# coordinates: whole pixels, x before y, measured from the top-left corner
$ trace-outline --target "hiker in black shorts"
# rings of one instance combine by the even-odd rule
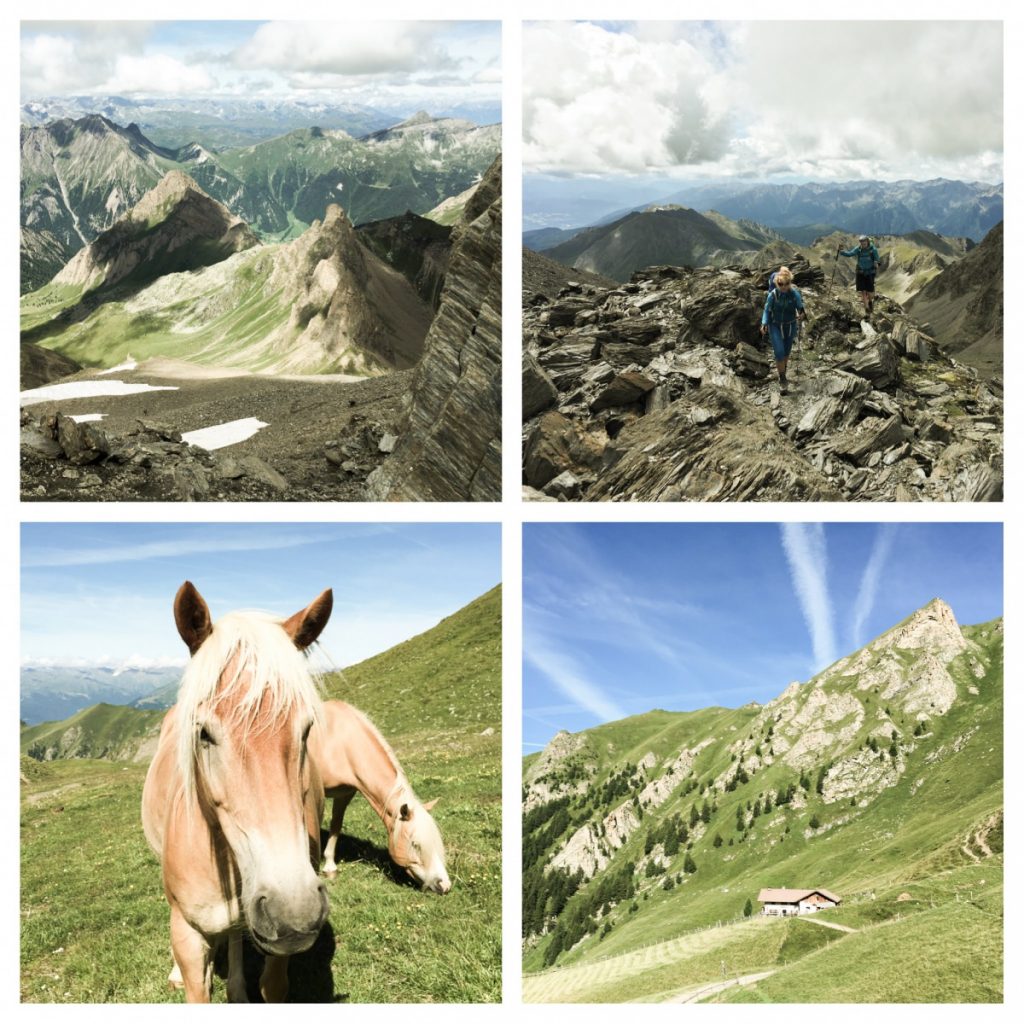
[[[873,311],[873,304],[875,275],[879,261],[879,253],[868,236],[862,234],[859,238],[859,245],[848,250],[838,249],[838,255],[849,257],[857,256],[856,283],[856,289],[865,309],[866,313],[870,315]]]

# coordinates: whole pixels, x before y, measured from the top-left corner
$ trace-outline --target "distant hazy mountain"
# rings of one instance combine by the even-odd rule
[[[691,186],[665,197],[665,202],[682,203],[703,210],[714,208],[733,218],[749,218],[777,229],[832,225],[849,232],[875,234],[904,234],[923,228],[946,236],[966,236],[978,242],[1003,216],[1003,186],[938,179],[927,181],[865,182],[738,185],[734,183]]]
[[[248,100],[235,97],[131,98],[112,96],[82,96],[32,100],[22,105],[20,113],[22,124],[38,126],[63,118],[76,119],[97,113],[118,124],[137,123],[150,139],[174,149],[193,141],[214,149],[248,145],[315,124],[324,128],[337,129],[359,136],[388,127],[401,119],[402,114],[359,104],[335,104],[289,99],[277,101],[263,99]]]
[[[567,241],[546,250],[547,256],[567,265],[622,281],[627,279],[635,270],[652,265],[702,266],[724,258],[724,254],[757,250],[778,237],[774,232],[751,222],[733,222],[713,211],[705,215],[683,207],[657,207],[629,214],[613,223],[583,230]]]
[[[25,664],[21,666],[20,718],[28,724],[59,720],[99,702],[127,705],[167,687],[177,688],[184,666],[128,667],[119,664],[82,666]]]

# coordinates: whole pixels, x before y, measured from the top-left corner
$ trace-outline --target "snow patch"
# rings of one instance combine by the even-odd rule
[[[97,376],[107,375],[126,370],[134,370],[137,366],[137,362],[128,354],[125,361],[111,368],[97,372]]]
[[[141,383],[130,383],[110,379],[109,381],[74,381],[46,386],[21,392],[20,399],[23,406],[37,404],[43,402],[107,396],[120,396],[147,391],[178,390],[175,386],[157,386]]]
[[[182,441],[211,451],[242,442],[253,436],[261,429],[269,425],[253,417],[249,417],[188,432],[182,434]]]
[[[73,415],[69,418],[78,423],[103,421],[105,414],[99,413],[90,413],[88,414]]]

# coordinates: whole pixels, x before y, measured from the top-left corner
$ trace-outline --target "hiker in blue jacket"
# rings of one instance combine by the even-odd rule
[[[858,246],[845,250],[839,247],[838,255],[848,257],[857,256],[856,279],[856,289],[865,309],[866,313],[870,315],[873,311],[874,284],[876,271],[880,260],[878,251],[867,235],[860,235]]]
[[[786,393],[788,388],[787,369],[788,359],[799,330],[799,323],[805,316],[803,300],[799,291],[792,283],[792,273],[788,267],[781,267],[772,277],[762,316],[760,334],[769,334],[777,365],[781,393]]]

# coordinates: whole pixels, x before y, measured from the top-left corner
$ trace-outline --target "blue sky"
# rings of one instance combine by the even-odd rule
[[[180,583],[189,578],[208,602],[214,618],[239,608],[262,609],[285,617],[304,607],[328,586],[334,591],[334,611],[320,642],[336,667],[351,665],[429,628],[500,582],[500,527],[495,524],[47,524],[22,525],[22,660],[119,662],[130,659],[142,662],[185,661],[187,654],[173,623],[172,602]]]
[[[114,95],[140,98],[197,96],[245,99],[297,99],[337,103],[350,102],[409,113],[420,107],[435,111],[465,103],[501,106],[501,42],[499,21],[342,21],[323,22],[275,21],[146,22],[142,21],[24,22],[21,37],[21,100],[83,95]]]
[[[937,596],[948,602],[962,625],[987,621],[1002,614],[1002,527],[998,524],[525,524],[523,542],[523,753],[539,750],[560,728],[572,732],[655,708],[684,711],[713,705],[733,707],[772,699],[794,680],[805,681],[837,658],[852,652]]]

